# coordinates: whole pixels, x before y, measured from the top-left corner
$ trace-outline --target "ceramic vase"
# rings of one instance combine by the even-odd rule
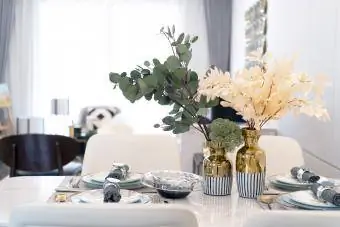
[[[203,187],[204,193],[208,195],[217,196],[223,196],[231,194],[232,184],[232,165],[226,156],[226,151],[224,147],[223,148],[221,143],[215,143],[209,141],[206,145],[205,149],[209,151],[205,158],[203,162],[203,181],[204,179]]]
[[[256,130],[246,129],[242,129],[242,134],[244,138],[244,146],[240,148],[237,152],[236,157],[236,179],[238,191],[240,197],[249,198],[256,198],[263,193],[265,187],[266,165],[266,159],[265,152],[258,146],[258,142],[260,135],[260,131]]]

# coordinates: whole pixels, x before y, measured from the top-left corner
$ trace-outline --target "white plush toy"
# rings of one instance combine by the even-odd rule
[[[113,108],[107,107],[92,107],[94,108],[89,108],[87,113],[86,120],[86,129],[89,131],[99,130],[101,128],[107,126],[111,124],[112,120],[116,115],[120,113],[120,110],[116,107],[111,107]]]

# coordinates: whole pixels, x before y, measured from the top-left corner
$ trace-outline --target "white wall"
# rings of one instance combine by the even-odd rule
[[[268,47],[268,51],[276,57],[290,57],[298,53],[298,58],[295,69],[299,71],[304,71],[312,75],[323,73],[329,76],[333,85],[326,93],[325,98],[332,121],[326,123],[318,121],[315,119],[302,116],[297,117],[287,116],[279,122],[279,130],[281,134],[290,136],[298,140],[303,148],[326,161],[336,166],[340,166],[340,133],[339,124],[340,118],[339,114],[340,108],[340,80],[339,76],[340,72],[339,60],[340,46],[339,32],[340,26],[340,1],[334,0],[268,0],[268,30],[267,35]],[[244,11],[252,4],[253,0],[233,0],[233,25],[232,46],[231,71],[233,72],[243,67],[245,47],[244,34]]]

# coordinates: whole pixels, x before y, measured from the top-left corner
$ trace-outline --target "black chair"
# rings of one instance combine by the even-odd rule
[[[37,134],[24,134],[22,135],[16,135],[5,137],[0,140],[0,158],[6,165],[10,167],[10,177],[18,176],[39,175],[73,175],[73,173],[66,174],[63,167],[75,159],[80,152],[80,145],[76,140],[69,137],[57,135]],[[79,170],[79,166],[74,169],[74,172],[81,171],[81,163]]]

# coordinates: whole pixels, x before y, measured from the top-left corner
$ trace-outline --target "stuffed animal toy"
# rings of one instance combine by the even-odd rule
[[[95,131],[102,127],[111,123],[112,119],[118,114],[120,113],[120,109],[116,107],[93,107],[87,109],[85,118],[85,123],[87,131]],[[85,115],[84,112],[83,115]]]

